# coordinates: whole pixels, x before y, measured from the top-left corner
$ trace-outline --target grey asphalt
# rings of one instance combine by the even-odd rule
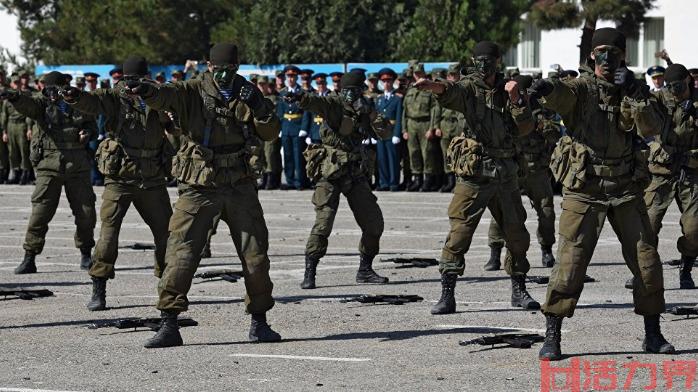
[[[152,274],[153,251],[129,249],[136,243],[153,243],[151,234],[134,209],[129,211],[122,229],[116,278],[108,283],[108,311],[90,312],[84,307],[92,291],[88,275],[79,269],[79,252],[73,244],[73,218],[64,196],[48,233],[45,252],[37,258],[39,274],[17,276],[11,271],[21,261],[24,232],[30,212],[31,187],[0,186],[0,284],[51,289],[56,296],[29,301],[0,297],[0,391],[230,391],[237,390],[278,391],[390,390],[401,391],[541,391],[541,372],[537,354],[540,342],[529,349],[460,346],[458,342],[497,332],[544,332],[544,317],[539,313],[509,307],[510,282],[504,271],[486,272],[481,269],[488,257],[487,228],[491,216],[485,213],[467,257],[466,271],[456,287],[458,313],[433,317],[428,311],[441,295],[438,268],[397,268],[397,264],[376,262],[378,272],[391,278],[388,285],[357,285],[353,279],[358,263],[359,230],[345,201],[341,202],[327,256],[320,263],[316,290],[300,290],[299,284],[303,276],[304,246],[314,218],[310,191],[261,191],[260,196],[270,234],[271,272],[277,304],[268,314],[269,321],[285,340],[275,344],[248,344],[249,316],[244,314],[242,282],[196,281],[190,293],[191,307],[186,314],[199,322],[199,326],[183,328],[184,347],[150,350],[141,346],[153,333],[147,330],[87,329],[92,322],[130,317],[156,317],[156,279]],[[664,388],[661,369],[666,360],[697,360],[696,320],[665,314],[662,325],[664,334],[680,351],[677,355],[648,355],[641,352],[642,318],[633,313],[631,292],[622,287],[630,273],[622,260],[619,243],[607,223],[587,273],[598,281],[586,284],[576,316],[563,322],[563,352],[570,357],[554,366],[569,366],[576,359],[589,362],[617,360],[619,391],[629,372],[622,366],[630,362],[654,363],[659,367],[658,390]],[[380,257],[438,257],[448,230],[447,207],[452,195],[433,193],[377,193],[386,222]],[[202,260],[200,271],[218,268],[239,268],[239,260],[223,223],[213,241],[213,258]],[[679,257],[674,246],[680,231],[678,210],[674,206],[666,216],[660,242],[660,253],[664,261]],[[667,265],[664,272],[668,305],[695,305],[698,291],[678,290],[678,270]],[[417,294],[425,301],[401,305],[368,305],[343,301],[362,294]],[[528,213],[527,226],[534,239],[528,255],[533,267],[529,275],[549,275],[550,269],[540,267],[540,250],[535,241],[535,214],[524,200]],[[648,372],[638,371],[628,390],[640,390],[648,381]],[[546,285],[529,284],[529,292],[543,302]]]

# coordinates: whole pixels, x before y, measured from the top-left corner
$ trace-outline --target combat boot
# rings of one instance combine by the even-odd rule
[[[660,315],[656,315],[648,316],[644,316],[645,336],[642,347],[645,352],[667,354],[675,353],[675,348],[662,336],[660,329]]]
[[[316,268],[319,262],[319,259],[314,259],[309,256],[305,256],[305,268],[304,279],[301,285],[301,289],[316,289],[315,277],[316,279]]]
[[[93,311],[100,311],[106,309],[106,294],[107,278],[92,277],[92,282],[93,286],[92,297],[90,301],[87,305],[88,310]]]
[[[258,185],[258,189],[266,189],[266,187],[269,181],[270,173],[265,173],[267,172],[263,173],[261,181]]]
[[[687,256],[682,256],[681,261],[682,261],[682,265],[680,269],[680,289],[695,289],[695,284],[692,278],[691,273],[692,269],[695,259]]]
[[[267,322],[265,313],[260,313],[256,314],[251,314],[251,325],[249,333],[249,340],[252,342],[277,342],[281,341],[281,337],[279,333],[273,331]]]
[[[6,184],[8,179],[8,174],[9,170],[4,168],[2,169],[0,169],[0,184]]]
[[[512,287],[511,301],[511,305],[517,307],[521,307],[524,309],[540,309],[540,304],[531,297],[526,288],[525,281],[526,275],[517,275],[511,277]]]
[[[422,187],[423,183],[423,176],[420,174],[415,174],[412,182],[407,189],[408,192],[415,192],[419,191]]]
[[[145,348],[159,348],[181,346],[183,345],[183,341],[179,331],[179,327],[177,321],[178,313],[161,311],[161,320],[160,327],[155,335],[146,341],[144,345]]]
[[[450,314],[455,313],[456,309],[455,294],[455,288],[458,275],[453,273],[443,273],[441,276],[442,292],[439,300],[431,309],[431,314]]]
[[[92,265],[91,248],[84,248],[82,249],[81,250],[81,257],[80,268],[83,270],[88,270],[90,269]]]
[[[15,169],[10,172],[9,178],[7,182],[9,184],[19,184],[21,177],[21,171],[17,169]]]
[[[356,277],[356,283],[368,283],[383,284],[388,283],[389,279],[381,276],[376,273],[372,268],[373,258],[362,254],[360,257],[360,266],[357,272]]]
[[[435,176],[431,174],[427,174],[423,177],[425,177],[424,181],[420,190],[420,192],[429,192],[433,191],[433,189],[435,181]]]
[[[624,287],[631,290],[634,289],[635,281],[634,275],[633,277],[630,277],[625,283]]]
[[[542,360],[556,361],[562,359],[561,348],[561,331],[562,317],[550,314],[546,314],[546,331],[544,343],[539,352],[539,359]]]
[[[30,184],[31,180],[31,174],[30,170],[23,170],[21,175],[19,184],[22,185],[26,185]]]
[[[27,251],[22,262],[19,266],[15,268],[14,273],[17,274],[28,274],[37,272],[35,261],[35,254]]]
[[[552,247],[550,246],[543,246],[542,248],[541,246],[542,254],[542,266],[546,268],[551,268],[553,267],[555,263],[555,259],[552,252]]]
[[[491,254],[490,258],[484,267],[484,271],[496,271],[501,269],[501,263],[500,259],[502,248],[497,246],[491,246]]]
[[[213,257],[212,256],[211,249],[210,241],[211,240],[207,241],[202,251],[201,256],[202,259],[209,258]]]
[[[454,188],[456,183],[455,174],[451,173],[446,174],[447,177],[446,182],[442,188],[441,186],[440,192],[444,193],[448,193],[452,191]]]

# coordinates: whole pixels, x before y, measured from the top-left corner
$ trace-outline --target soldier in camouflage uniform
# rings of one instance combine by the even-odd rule
[[[407,191],[433,191],[436,183],[435,175],[437,162],[434,158],[434,152],[437,147],[434,133],[436,108],[436,98],[428,91],[422,91],[412,86],[407,89],[403,102],[403,112],[402,125],[403,139],[407,141],[411,171],[413,176],[413,182]],[[414,64],[412,68],[413,76],[416,80],[426,77],[423,64]]]
[[[32,121],[26,116],[15,109],[12,103],[5,101],[2,106],[2,114],[0,115],[2,119],[3,139],[7,144],[9,155],[9,160],[13,173],[12,184],[18,184],[25,185],[30,182],[32,168],[29,156],[29,147],[30,143],[29,138]],[[25,88],[24,89],[19,76],[12,76],[10,87],[27,96],[31,96],[33,92]]]
[[[558,261],[553,268],[547,290],[546,302],[542,309],[546,317],[546,338],[538,357],[543,360],[558,360],[562,358],[560,346],[562,317],[572,317],[583,288],[585,273],[607,216],[620,242],[625,262],[637,280],[633,293],[635,312],[644,317],[645,330],[644,351],[658,353],[672,353],[675,349],[663,337],[660,330],[659,317],[665,309],[662,267],[657,250],[657,237],[643,201],[643,190],[649,179],[646,153],[639,138],[655,135],[663,128],[666,118],[660,104],[653,99],[644,83],[635,79],[633,74],[624,64],[626,36],[612,28],[605,28],[594,31],[590,56],[594,68],[586,70],[580,78],[568,80],[538,80],[532,88],[534,98],[543,97],[542,105],[562,115],[568,134],[561,139],[552,155],[550,167],[554,176],[563,186],[563,197],[559,228]]]
[[[280,188],[282,167],[281,158],[281,143],[279,137],[273,140],[264,142],[265,166],[262,181],[260,189],[272,190]],[[269,99],[276,108],[278,98],[278,94],[273,93],[268,76],[262,76],[257,80],[257,84],[265,98]]]
[[[90,93],[84,92],[74,87],[66,89],[64,93],[65,99],[77,110],[93,116],[105,115],[106,138],[102,140],[97,149],[97,167],[105,177],[105,185],[100,212],[101,222],[101,233],[95,249],[92,266],[89,272],[93,283],[92,300],[86,305],[90,311],[106,310],[106,280],[115,278],[114,267],[118,254],[118,240],[122,222],[132,203],[152,232],[155,244],[154,275],[160,278],[164,269],[169,221],[172,211],[166,185],[165,175],[169,170],[173,149],[165,135],[166,129],[174,130],[173,123],[165,113],[149,109],[141,98],[127,93],[126,81],[143,79],[148,72],[148,65],[143,57],[129,57],[123,64],[124,76],[112,89],[100,89]]]
[[[515,81],[504,83],[502,74],[495,72],[502,60],[499,46],[489,41],[482,41],[473,48],[473,60],[478,71],[463,78],[458,82],[434,82],[423,79],[416,83],[417,87],[434,93],[441,107],[458,111],[464,114],[466,134],[453,140],[447,153],[449,162],[458,178],[453,197],[448,210],[450,230],[443,248],[440,263],[442,294],[440,300],[431,310],[432,314],[445,314],[454,313],[456,309],[454,293],[457,277],[463,274],[465,266],[464,254],[468,251],[475,231],[485,209],[489,208],[493,217],[503,228],[508,252],[505,262],[505,269],[510,276],[512,286],[511,305],[528,309],[537,309],[541,307],[527,292],[525,283],[526,275],[530,267],[526,255],[530,239],[524,224],[526,217],[518,187],[514,139],[532,132],[534,124],[531,113]]]
[[[377,275],[372,268],[373,259],[379,253],[379,243],[384,227],[383,216],[369,185],[368,178],[373,172],[376,157],[369,154],[366,145],[361,142],[368,138],[384,138],[390,135],[389,122],[382,117],[362,95],[365,87],[363,73],[350,72],[342,75],[340,95],[323,97],[305,93],[290,95],[287,99],[298,104],[301,108],[321,115],[325,121],[321,130],[322,144],[309,146],[306,155],[308,174],[317,183],[312,199],[316,213],[316,219],[306,246],[305,275],[301,288],[306,289],[315,289],[316,268],[321,258],[326,254],[328,241],[337,211],[341,194],[345,195],[356,220],[363,233],[359,245],[360,265],[356,277],[356,283],[387,283],[388,279]]]
[[[440,191],[444,193],[451,192],[455,186],[456,182],[456,178],[451,167],[447,164],[447,154],[448,148],[453,138],[463,134],[465,126],[465,116],[460,112],[455,110],[444,108],[438,105],[437,106],[434,123],[438,125],[435,131],[435,135],[440,138],[440,142],[443,158],[443,168],[446,175],[446,180]],[[456,82],[461,78],[459,64],[453,64],[449,69],[446,75],[446,80],[450,82]]]
[[[165,257],[166,265],[159,283],[159,299],[157,307],[162,313],[162,325],[155,336],[144,343],[147,348],[178,346],[183,344],[177,322],[178,314],[188,309],[187,294],[191,287],[193,276],[200,262],[202,251],[217,218],[226,221],[242,264],[246,289],[245,310],[253,316],[248,337],[253,342],[280,341],[280,335],[272,330],[266,320],[266,312],[273,307],[272,289],[273,285],[269,276],[268,233],[257,192],[255,175],[249,167],[250,152],[249,145],[255,135],[268,142],[278,137],[280,127],[272,102],[265,98],[257,87],[236,73],[239,67],[237,47],[231,44],[216,44],[211,48],[208,70],[198,78],[176,83],[156,86],[146,82],[130,81],[126,85],[132,92],[142,96],[148,106],[156,110],[172,111],[178,116],[183,135],[182,143],[172,162],[172,173],[178,180],[179,197],[174,206],[174,211],[169,223],[170,234]]]
[[[667,86],[653,93],[665,108],[669,119],[650,145],[649,168],[653,180],[646,189],[644,198],[652,227],[657,235],[661,229],[663,217],[674,199],[681,212],[680,222],[682,233],[677,242],[677,247],[681,255],[680,277],[680,289],[695,289],[695,284],[691,276],[691,270],[698,254],[698,177],[698,109],[698,92],[687,69],[682,64],[672,64],[666,70],[664,76]]]
[[[555,262],[551,247],[555,242],[555,212],[553,203],[554,199],[549,166],[550,156],[557,141],[561,136],[559,127],[554,123],[548,110],[543,109],[536,101],[529,101],[536,124],[535,131],[516,140],[516,144],[520,167],[519,185],[523,192],[528,198],[538,217],[537,237],[542,250],[542,265],[547,268],[551,268]],[[501,250],[505,243],[500,226],[495,221],[490,221],[488,240],[491,251],[491,258],[485,266],[486,271],[499,270]],[[528,102],[525,90],[532,85],[532,78],[526,74],[513,77]]]
[[[45,87],[42,91],[43,96],[29,96],[13,90],[3,90],[0,97],[9,101],[18,112],[34,120],[38,126],[32,136],[30,158],[37,173],[36,185],[32,197],[32,212],[29,221],[24,246],[25,254],[23,262],[14,270],[16,274],[36,273],[35,257],[42,252],[49,223],[55,214],[60,200],[61,191],[64,186],[76,223],[75,244],[81,253],[81,269],[88,269],[91,264],[91,250],[94,245],[93,232],[96,222],[95,197],[90,180],[91,164],[86,145],[96,134],[96,123],[94,117],[77,112],[69,107],[59,94],[60,88],[66,85],[65,75],[55,71],[44,76]]]

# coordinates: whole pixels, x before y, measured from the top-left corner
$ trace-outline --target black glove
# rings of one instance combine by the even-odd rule
[[[59,90],[59,95],[63,96],[64,100],[67,102],[73,102],[78,98],[80,94],[80,90],[78,88],[71,86],[69,86]]]
[[[0,88],[0,100],[11,100],[17,97],[18,96],[18,92],[16,90],[8,88]]]
[[[154,90],[154,86],[150,83],[144,81],[136,80],[131,80],[126,82],[126,87],[127,93],[138,95],[144,97],[151,95]]]
[[[529,96],[535,99],[541,98],[546,96],[552,93],[554,89],[553,83],[545,79],[536,80],[528,90],[529,92]]]
[[[690,116],[695,115],[695,106],[693,105],[693,101],[690,99],[686,99],[679,104],[679,106],[683,109],[681,117],[682,117],[682,121],[686,121]]]
[[[621,87],[628,89],[632,89],[635,79],[634,75],[632,71],[625,67],[620,67],[615,71],[614,76],[614,84]]]
[[[366,114],[370,113],[371,109],[371,107],[369,103],[362,97],[361,97],[355,101],[352,105],[355,111],[360,114]]]
[[[249,82],[240,87],[239,99],[241,100],[254,111],[260,109],[263,105],[263,98],[261,93],[257,87],[253,84]]]
[[[287,92],[283,97],[284,101],[291,104],[291,103],[295,103],[299,102],[302,98],[305,92],[301,91],[299,93]]]

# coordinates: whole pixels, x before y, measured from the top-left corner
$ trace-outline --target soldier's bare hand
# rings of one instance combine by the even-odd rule
[[[27,140],[31,141],[32,137],[32,132],[31,128],[29,128],[26,133],[26,136]]]
[[[3,133],[2,136],[2,140],[4,143],[8,143],[9,137],[8,139],[8,135],[7,133]]]
[[[505,84],[505,91],[509,94],[510,100],[511,102],[518,103],[520,99],[519,88],[518,84],[516,81],[512,80]]]
[[[443,133],[441,129],[436,129],[435,131],[435,135],[440,138],[441,137],[443,136]]]
[[[431,129],[427,131],[425,135],[426,139],[429,140],[433,139],[434,135],[434,131]]]
[[[404,140],[408,140],[409,138],[409,134],[407,132],[403,132],[405,133],[402,133],[402,136]]]
[[[425,78],[423,78],[418,80],[414,83],[414,87],[418,88],[420,90],[429,91],[436,94],[442,94],[445,90],[445,85],[442,83],[431,81]]]

